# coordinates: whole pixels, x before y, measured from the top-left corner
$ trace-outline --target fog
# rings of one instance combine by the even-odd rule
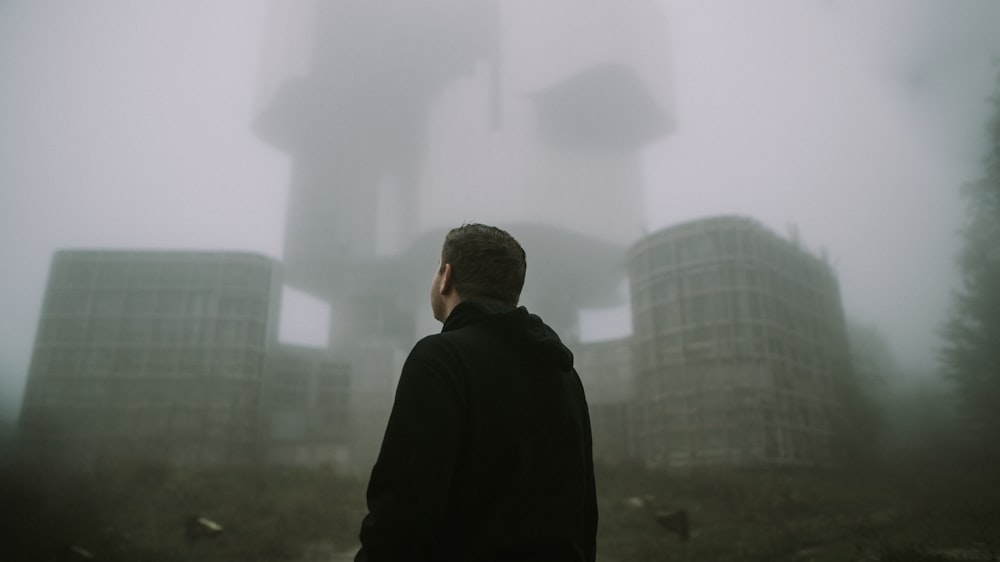
[[[986,121],[998,71],[990,59],[1000,55],[1000,4],[994,1],[776,2],[665,0],[660,3],[663,27],[637,31],[631,43],[647,49],[635,53],[669,112],[669,132],[638,152],[641,194],[635,202],[638,221],[597,237],[617,242],[682,221],[723,213],[750,215],[783,235],[795,230],[808,249],[828,255],[838,274],[847,316],[879,327],[905,370],[932,369],[937,341],[935,329],[944,317],[956,279],[953,262],[963,215],[959,187],[979,174]],[[302,71],[293,42],[274,48],[275,8],[266,1],[158,2],[93,1],[84,3],[2,0],[0,4],[0,203],[0,390],[3,412],[13,417],[20,403],[52,251],[68,247],[237,249],[286,258],[285,212],[296,166],[290,154],[265,141],[255,127],[279,81]],[[508,212],[493,197],[498,185],[470,184],[471,195],[437,190],[409,203],[389,203],[389,216],[405,217],[411,203],[421,210],[410,222],[386,220],[370,241],[377,253],[402,252],[409,236],[464,221],[532,221],[522,208]],[[416,172],[400,171],[401,162],[416,162],[422,173],[459,183],[476,164],[421,143],[415,156],[400,148],[387,182],[402,193]],[[585,340],[627,333],[628,315],[616,310],[586,312],[579,332]],[[529,8],[508,8],[506,25],[537,34],[559,32],[558,2],[549,3],[547,17],[534,17]],[[586,29],[567,25],[565,50],[599,60],[594,44],[615,48],[613,40],[591,41]],[[521,52],[518,80],[541,87],[550,70],[545,57]],[[319,323],[307,309],[284,323],[287,337],[309,339]],[[571,228],[592,219],[571,207],[551,220]],[[429,279],[436,255],[416,257],[417,275]],[[648,17],[621,17],[608,24],[651,23]],[[479,65],[469,75],[489,81],[487,66]],[[337,219],[361,221],[349,211]]]

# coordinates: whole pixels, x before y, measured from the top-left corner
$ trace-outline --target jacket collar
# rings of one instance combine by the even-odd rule
[[[516,309],[513,306],[494,302],[478,300],[462,300],[452,311],[444,323],[442,328],[442,332],[446,332],[458,329],[463,327],[480,323],[487,320],[491,316],[499,314],[508,313]]]

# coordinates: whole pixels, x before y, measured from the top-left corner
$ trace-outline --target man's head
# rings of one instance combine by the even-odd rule
[[[448,306],[447,298],[457,299],[456,303],[466,299],[484,300],[513,305],[517,305],[524,282],[526,269],[525,252],[518,242],[507,232],[495,227],[479,224],[467,224],[450,230],[443,243],[440,266],[432,286],[432,308],[438,320],[444,321],[453,306]]]

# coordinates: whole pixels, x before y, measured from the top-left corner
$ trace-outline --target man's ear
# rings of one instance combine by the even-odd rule
[[[446,295],[454,290],[452,270],[451,264],[447,263],[443,266],[443,271],[441,274],[441,282],[439,288],[439,294]]]

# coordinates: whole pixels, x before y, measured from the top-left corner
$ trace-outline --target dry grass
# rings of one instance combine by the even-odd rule
[[[985,468],[913,468],[860,472],[703,470],[680,472],[651,472],[622,465],[598,469],[600,503],[599,560],[605,562],[688,561],[895,561],[994,560],[1000,543],[1000,476]],[[302,559],[320,543],[327,552],[351,551],[364,509],[364,481],[325,471],[277,469],[231,469],[189,473],[150,464],[79,474],[8,470],[0,472],[0,497],[4,498],[0,560],[64,560],[70,546],[81,545],[104,561],[133,560],[159,561],[192,560],[277,561]],[[686,543],[660,526],[652,516],[655,509],[684,509],[690,516],[692,535]],[[216,519],[225,529],[218,538],[191,542],[184,533],[184,522],[193,514]],[[635,508],[624,499],[653,495],[647,507]]]
[[[854,471],[761,471],[707,470],[653,473],[631,469],[601,470],[600,479],[603,484],[602,524],[600,530],[601,559],[608,562],[667,560],[686,561],[822,561],[870,560],[883,562],[953,560],[956,553],[996,562],[996,550],[1000,543],[1000,476],[987,470],[937,468]],[[688,510],[692,528],[690,541],[683,542],[656,525],[648,509],[636,509],[621,501],[628,496],[652,495],[657,508]]]

